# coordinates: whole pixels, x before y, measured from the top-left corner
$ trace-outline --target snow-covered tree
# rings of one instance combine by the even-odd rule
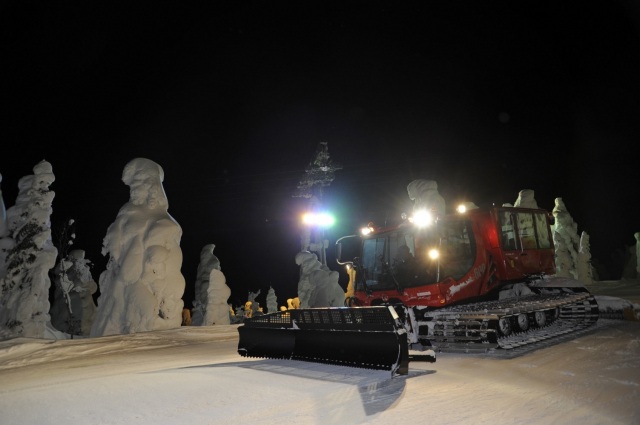
[[[335,271],[318,270],[312,274],[311,278],[314,289],[309,303],[311,307],[340,307],[344,306],[345,297],[345,293],[339,284],[339,273]]]
[[[97,290],[98,286],[91,274],[90,261],[85,258],[85,251],[77,249],[72,251],[54,268],[56,288],[50,314],[52,323],[55,328],[68,334],[89,336],[92,324],[95,317],[96,307],[92,296]]]
[[[211,273],[213,269],[221,270],[220,261],[213,252],[215,248],[215,244],[207,244],[202,249],[200,255],[200,261],[198,265],[195,286],[195,293],[192,311],[192,320],[191,322],[193,326],[199,326],[204,324],[204,318],[207,314],[206,310],[209,303],[209,290]]]
[[[580,245],[580,239],[578,235],[577,226],[567,209],[562,199],[559,197],[555,199],[555,206],[552,212],[555,219],[552,228],[554,240],[556,247],[556,267],[560,268],[558,275],[570,277],[577,279],[577,275],[578,253]],[[559,252],[564,256],[564,249],[568,252],[569,258],[558,258]],[[557,248],[560,244],[562,248]]]
[[[296,262],[301,268],[300,280],[298,287],[299,292],[298,296],[300,303],[300,308],[329,307],[338,307],[344,305],[345,294],[338,282],[339,273],[331,270],[321,264],[313,253],[303,251],[296,255]],[[304,298],[300,296],[301,288]]]
[[[524,189],[519,192],[518,198],[515,200],[514,207],[528,208],[532,208],[537,209],[538,207],[537,203],[535,199],[535,194],[534,190],[528,189]]]
[[[640,232],[635,232],[634,237],[636,240],[636,270],[637,274],[636,276],[639,280],[640,278]]]
[[[310,281],[310,276],[313,271],[321,268],[322,264],[318,260],[316,255],[308,251],[302,251],[295,255],[295,261],[298,266],[300,266],[300,274],[297,291],[300,304],[300,308],[309,308],[309,302],[313,289],[312,284]]]
[[[580,238],[579,250],[578,255],[577,272],[577,276],[578,280],[585,284],[589,284],[593,283],[593,273],[592,269],[589,236],[587,232],[583,231]]]
[[[229,307],[227,302],[231,294],[231,290],[226,284],[226,279],[224,275],[219,269],[213,268],[210,273],[208,292],[208,303],[202,325],[206,326],[230,324],[230,320]]]
[[[52,203],[55,193],[48,188],[55,180],[51,164],[43,160],[33,168],[34,174],[23,177],[18,182],[19,192],[15,205],[7,210],[6,224],[8,235],[2,239],[10,238],[11,242],[3,241],[3,246],[11,246],[5,260],[4,275],[0,279],[0,336],[7,337],[22,336],[26,337],[43,338],[50,322],[48,297],[51,284],[49,272],[55,265],[57,251],[52,242],[50,217],[52,213]]]
[[[2,195],[2,191],[0,186],[0,280],[6,275],[6,259],[9,253],[15,244],[9,233],[7,218],[7,213]],[[2,180],[2,176],[0,173],[0,184]]]
[[[270,313],[274,313],[278,311],[277,303],[277,299],[274,288],[270,287],[266,298],[267,312]]]
[[[70,247],[74,244],[75,233],[73,232],[74,220],[70,219],[64,224],[57,237],[58,255],[59,260],[54,269],[54,282],[56,286],[56,292],[63,297],[67,305],[67,309],[71,312],[72,306],[71,306],[69,293],[74,288],[74,283],[67,274],[73,263],[68,256]],[[64,331],[66,327],[62,328],[56,325],[52,316],[52,322],[57,329]]]
[[[7,222],[6,209],[3,198],[2,193],[1,186],[0,189],[0,238],[4,237],[8,234]],[[0,173],[0,185],[2,181],[2,176]]]
[[[335,171],[339,170],[343,167],[331,159],[328,150],[328,142],[320,142],[316,150],[314,157],[305,169],[305,173],[297,185],[297,190],[293,196],[310,199],[306,208],[308,213],[317,213],[322,207],[322,200],[324,188],[329,186],[334,179]],[[310,251],[318,253],[323,264],[326,264],[325,248],[328,242],[324,240],[324,231],[316,226],[303,226],[300,238],[301,242],[301,251]]]
[[[414,203],[413,209],[414,213],[417,211],[424,210],[432,212],[437,216],[444,216],[446,211],[444,198],[439,194],[437,182],[433,180],[418,179],[409,183],[407,187],[408,196]]]
[[[310,198],[315,195],[321,198],[323,188],[329,186],[334,179],[335,175],[335,171],[342,169],[342,165],[335,162],[331,159],[328,150],[328,142],[320,142],[317,148],[313,158],[305,169],[305,173],[303,177],[299,182],[297,186],[297,192],[293,195],[296,197]]]
[[[556,231],[553,232],[553,237],[555,248],[555,254],[556,276],[563,277],[572,278],[573,276],[571,272],[573,265],[571,254],[567,248],[563,237]]]
[[[263,314],[259,303],[256,298],[260,295],[261,291],[262,290],[259,290],[255,292],[249,292],[248,295],[248,300],[246,304],[245,302],[245,317],[247,313],[247,307],[250,307],[251,311],[251,316],[249,317],[252,317],[259,314]]]
[[[125,166],[121,180],[130,187],[130,199],[119,211],[115,221],[110,225],[104,238],[102,253],[109,256],[106,270],[99,277],[100,295],[95,319],[91,331],[91,336],[100,336],[177,328],[181,326],[185,280],[180,270],[182,265],[182,252],[180,246],[182,228],[168,212],[168,201],[162,185],[164,173],[160,165],[148,159],[136,157]]]
[[[630,246],[625,246],[625,250],[620,256],[623,264],[622,279],[632,280],[638,278],[638,272],[637,270],[638,266],[637,261],[638,257],[637,248],[637,239],[636,243]],[[635,233],[634,236],[635,239]]]

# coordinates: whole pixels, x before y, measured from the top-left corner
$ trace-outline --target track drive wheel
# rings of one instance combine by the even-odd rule
[[[499,331],[502,336],[507,336],[511,334],[512,330],[511,318],[509,317],[501,317],[498,321],[498,329]]]
[[[522,313],[517,316],[517,323],[518,327],[521,331],[525,331],[528,330],[529,326],[529,319],[527,315],[527,314]]]
[[[534,314],[534,322],[536,326],[541,327],[545,326],[545,325],[547,321],[546,316],[546,312],[544,311],[536,311]]]

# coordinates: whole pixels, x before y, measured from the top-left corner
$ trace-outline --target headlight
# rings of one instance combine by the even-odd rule
[[[374,225],[375,226],[373,222],[369,222],[366,226],[360,229],[361,234],[365,236],[371,234],[375,229]]]
[[[433,222],[433,216],[430,211],[424,210],[419,210],[413,213],[413,217],[409,218],[411,222],[418,227],[425,227],[430,226]]]
[[[335,218],[329,213],[322,212],[320,213],[307,213],[303,214],[302,219],[303,223],[307,225],[313,226],[328,227],[332,226],[335,222]]]

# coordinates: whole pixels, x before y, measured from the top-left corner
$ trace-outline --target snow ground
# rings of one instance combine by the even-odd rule
[[[601,320],[593,330],[566,341],[512,358],[501,358],[490,355],[439,353],[437,363],[410,363],[409,375],[392,377],[388,372],[285,360],[249,359],[237,355],[238,325],[207,326],[72,340],[48,340],[21,338],[0,342],[0,424],[21,425],[52,423],[77,424],[226,424],[237,421],[266,424],[386,424],[390,423],[469,424],[539,424],[562,423],[599,424],[640,424],[640,321]],[[640,293],[638,282],[632,281],[589,287],[599,298],[607,296],[610,304],[620,292],[635,300]],[[629,304],[625,299],[617,298],[619,304]]]

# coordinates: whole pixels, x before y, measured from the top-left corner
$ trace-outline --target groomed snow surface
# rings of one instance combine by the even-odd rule
[[[463,424],[639,424],[640,417],[640,321],[601,320],[593,330],[566,341],[512,358],[500,358],[494,355],[439,353],[437,363],[410,363],[409,375],[392,377],[389,372],[293,361],[245,358],[237,355],[238,325],[183,327],[177,329],[71,340],[50,340],[21,338],[0,342],[0,424],[19,425],[57,423],[68,425],[107,424],[228,424],[232,423],[287,424],[392,424],[400,423]],[[638,303],[639,281],[598,283],[589,289],[610,304],[615,304],[617,295],[619,303]]]

